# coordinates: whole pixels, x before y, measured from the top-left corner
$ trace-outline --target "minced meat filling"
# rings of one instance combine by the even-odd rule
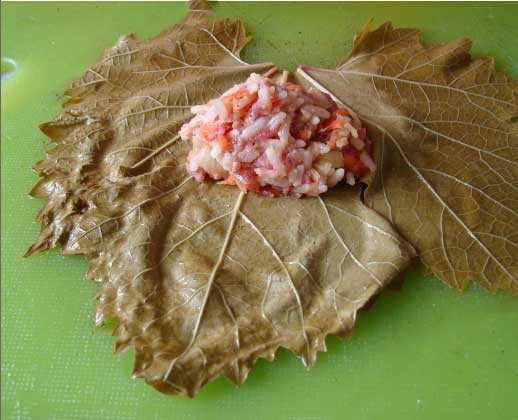
[[[182,139],[192,141],[193,147],[187,159],[187,169],[199,183],[209,178],[237,186],[244,191],[250,191],[269,196],[287,195],[302,196],[317,196],[344,179],[353,186],[356,180],[376,168],[371,156],[371,143],[366,135],[366,131],[345,109],[340,107],[326,94],[314,89],[307,89],[292,83],[275,83],[271,79],[252,73],[244,83],[236,85],[217,98],[205,104],[192,107],[195,117],[181,127],[180,135]]]

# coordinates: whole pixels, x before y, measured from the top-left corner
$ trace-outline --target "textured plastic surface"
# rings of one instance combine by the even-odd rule
[[[518,408],[518,299],[504,293],[494,296],[473,285],[463,294],[451,290],[436,280],[421,278],[415,269],[406,275],[403,290],[384,292],[369,312],[360,314],[354,337],[349,341],[328,340],[328,353],[321,355],[314,370],[308,372],[297,359],[282,350],[273,363],[260,361],[241,390],[222,379],[210,384],[193,400],[160,395],[141,381],[131,381],[132,353],[112,357],[113,339],[108,328],[94,329],[92,319],[96,284],[82,280],[88,266],[82,257],[61,256],[55,251],[24,260],[21,255],[35,238],[39,227],[32,220],[43,202],[26,197],[36,178],[29,168],[51,145],[37,129],[37,124],[57,115],[66,83],[99,57],[102,49],[113,44],[118,36],[132,31],[145,38],[157,33],[184,15],[184,3],[66,3],[26,4],[2,3],[2,56],[14,59],[17,64],[12,77],[2,83],[2,215],[2,418],[117,419],[157,418],[194,419],[260,419],[264,418],[319,419],[349,418],[354,419],[515,419]],[[290,70],[300,63],[333,67],[348,51],[353,35],[371,15],[377,24],[390,19],[397,25],[423,27],[427,42],[445,42],[465,35],[474,39],[474,54],[495,56],[498,67],[518,76],[518,55],[516,51],[518,4],[401,4],[227,3],[214,6],[219,16],[241,17],[254,39],[243,53],[247,61],[270,60]]]

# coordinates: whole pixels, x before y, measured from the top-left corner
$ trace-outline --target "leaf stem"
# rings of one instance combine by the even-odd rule
[[[231,214],[231,219],[217,260],[213,268],[206,286],[206,291],[193,332],[191,339],[189,343],[181,354],[172,360],[169,367],[164,376],[164,381],[168,382],[167,379],[170,375],[176,361],[183,357],[192,347],[197,337],[201,323],[208,301],[208,299],[212,290],[216,276],[224,260],[228,248],[231,241],[231,237],[238,217],[240,213],[242,202],[246,194],[245,192],[241,191],[237,199]]]
[[[175,142],[180,139],[180,135],[176,135],[170,140],[139,161],[130,167],[121,166],[120,169],[121,173],[124,175],[126,174],[128,170],[132,170],[140,166],[152,158],[156,156]]]

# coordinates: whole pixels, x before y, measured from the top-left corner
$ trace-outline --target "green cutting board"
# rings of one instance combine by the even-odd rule
[[[133,32],[144,38],[158,33],[184,15],[185,3],[1,3],[2,57],[10,57],[18,64],[11,77],[2,83],[1,180],[2,302],[2,419],[11,419],[353,419],[484,419],[518,419],[518,298],[502,293],[493,295],[473,285],[464,293],[455,292],[433,278],[422,278],[415,269],[406,275],[402,291],[387,290],[369,311],[361,314],[352,340],[328,339],[328,352],[320,356],[315,368],[308,372],[297,358],[281,350],[273,363],[260,361],[240,390],[223,378],[206,386],[195,399],[160,395],[141,380],[131,381],[132,355],[112,356],[114,341],[109,328],[94,329],[92,318],[95,303],[92,298],[98,286],[83,279],[88,263],[80,256],[62,256],[54,251],[23,260],[22,254],[38,233],[38,225],[32,221],[43,202],[28,198],[27,193],[37,178],[30,168],[51,145],[37,129],[37,123],[51,119],[59,111],[67,81],[77,76],[122,34]],[[243,52],[247,61],[273,60],[281,68],[294,69],[298,63],[321,66],[333,66],[348,52],[353,34],[373,15],[377,25],[388,19],[399,25],[423,27],[427,42],[446,42],[462,36],[472,36],[476,55],[493,55],[499,67],[518,76],[518,4],[358,3],[227,3],[214,5],[217,15],[242,18],[254,41]]]

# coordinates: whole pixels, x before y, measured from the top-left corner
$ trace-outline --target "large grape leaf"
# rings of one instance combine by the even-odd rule
[[[247,40],[241,24],[212,19],[204,4],[193,4],[187,18],[153,40],[139,42],[133,37],[124,37],[66,91],[71,97],[61,115],[41,128],[58,145],[35,167],[42,177],[32,195],[49,199],[39,216],[42,221],[41,235],[28,254],[60,244],[63,253],[83,253],[92,262],[88,276],[102,283],[95,319],[99,324],[109,317],[118,318],[116,351],[134,347],[136,357],[134,374],[164,392],[191,395],[212,378],[223,375],[240,385],[251,367],[260,356],[271,360],[280,346],[302,356],[309,367],[314,363],[317,351],[324,350],[326,335],[348,336],[353,328],[357,311],[408,265],[415,252],[382,217],[362,203],[354,190],[339,188],[316,199],[268,198],[240,193],[236,187],[196,183],[184,170],[189,144],[176,139],[176,131],[190,117],[189,106],[204,103],[234,83],[244,80],[249,73],[268,71],[272,64],[248,65],[239,59],[238,53]]]
[[[374,140],[378,170],[365,193],[366,203],[389,219],[403,236],[415,246],[424,264],[444,281],[458,289],[464,289],[471,279],[492,291],[502,289],[518,294],[518,124],[512,120],[518,115],[518,81],[495,69],[493,58],[472,58],[469,53],[471,40],[463,39],[443,45],[424,45],[418,29],[394,29],[390,23],[385,23],[373,32],[365,31],[357,38],[352,52],[334,71],[301,66],[297,71],[301,76],[351,107],[368,126],[370,135]]]
[[[30,249],[29,253],[67,243],[69,234],[82,212],[89,204],[86,196],[103,182],[120,178],[122,166],[134,167],[133,172],[145,171],[169,155],[168,146],[176,140],[176,134],[183,123],[190,119],[190,106],[204,103],[235,84],[244,81],[251,72],[265,72],[275,67],[270,63],[250,65],[239,59],[239,53],[249,40],[240,21],[232,23],[224,19],[214,19],[205,2],[190,2],[189,13],[184,19],[156,37],[146,41],[138,41],[134,35],[122,36],[113,47],[106,50],[101,60],[92,65],[82,76],[72,82],[65,93],[70,99],[63,104],[64,112],[51,121],[40,125],[41,130],[58,145],[34,168],[42,178],[31,192],[34,197],[51,198],[37,217],[43,221],[42,231],[38,240]]]

